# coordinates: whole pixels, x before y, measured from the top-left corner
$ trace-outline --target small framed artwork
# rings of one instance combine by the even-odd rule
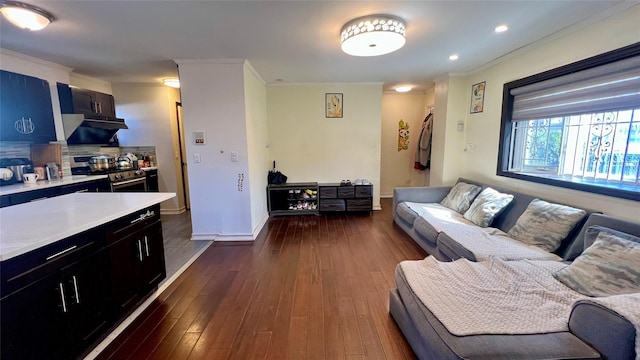
[[[471,114],[483,112],[484,98],[485,92],[486,82],[483,82],[472,85],[471,104],[470,110]]]
[[[343,93],[325,93],[325,118],[343,118]]]

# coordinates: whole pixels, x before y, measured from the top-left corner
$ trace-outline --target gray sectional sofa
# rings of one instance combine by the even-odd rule
[[[640,346],[640,339],[636,342],[640,325],[637,318],[631,320],[608,307],[588,301],[589,297],[572,304],[567,330],[547,333],[506,334],[475,334],[462,336],[452,333],[425,303],[424,295],[420,296],[400,264],[396,270],[396,288],[390,290],[389,311],[419,359],[640,359],[640,354],[635,353]],[[439,203],[449,192],[452,187],[434,187],[430,188],[397,188],[394,193],[393,214],[394,222],[405,231],[428,253],[441,263],[462,258],[473,261],[473,264],[482,264],[482,260],[474,259],[473,252],[455,242],[455,238],[447,234],[446,225],[431,226],[423,221],[416,223],[421,216],[406,203]],[[564,266],[579,257],[592,242],[585,240],[585,234],[598,226],[616,230],[636,237],[640,237],[640,224],[601,214],[595,211],[586,211],[585,216],[566,237],[555,252],[558,257],[555,261]],[[495,219],[490,226],[508,232],[516,223],[534,197],[501,188],[490,186],[496,190],[513,194],[515,199]],[[465,179],[458,181],[479,185],[484,189],[489,185]],[[633,293],[633,301],[640,301],[640,293]],[[454,295],[449,301],[456,303]],[[495,245],[500,248],[500,240]]]
[[[430,223],[421,218],[417,212],[407,206],[407,202],[424,203],[440,203],[448,194],[453,186],[445,186],[441,187],[406,187],[394,189],[393,206],[393,221],[410,236],[429,254],[441,261],[451,261],[462,257],[476,261],[473,253],[460,244],[446,231],[439,231]],[[519,217],[524,213],[531,201],[537,198],[523,193],[467,179],[461,178],[457,181],[475,185],[483,189],[490,187],[498,191],[508,193],[514,196],[510,204],[496,216],[490,226],[505,232],[509,231],[516,223]],[[598,211],[585,209],[585,215],[582,219],[563,241],[561,245],[554,253],[566,260],[572,260],[582,252],[582,244],[578,235],[584,223],[590,214]]]

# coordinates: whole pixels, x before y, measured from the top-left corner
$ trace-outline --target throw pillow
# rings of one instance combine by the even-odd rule
[[[481,187],[475,185],[469,184],[463,182],[459,182],[453,186],[449,193],[447,195],[440,203],[440,204],[461,214],[464,214],[469,208],[473,200],[481,190]]]
[[[555,204],[538,199],[533,199],[525,211],[518,219],[516,223],[508,232],[509,236],[530,245],[536,246],[550,252],[554,251],[560,246],[562,241],[567,237],[576,224],[584,218],[586,211],[563,205]]]
[[[594,243],[570,265],[555,273],[555,278],[567,286],[587,296],[608,296],[640,292],[640,269],[638,265],[640,261],[640,238],[631,236],[635,241],[623,238],[604,231],[600,231]]]
[[[482,227],[486,227],[490,225],[495,217],[513,200],[514,196],[510,194],[501,193],[491,188],[487,187],[475,199],[468,210],[464,214],[464,218]]]

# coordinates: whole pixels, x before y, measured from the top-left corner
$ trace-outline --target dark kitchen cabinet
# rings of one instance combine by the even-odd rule
[[[114,96],[96,91],[72,87],[66,84],[61,83],[57,83],[59,98],[61,106],[61,112],[64,114],[83,114],[90,117],[116,117],[115,110]]]
[[[159,206],[154,206],[124,219],[112,225],[107,232],[108,251],[111,262],[110,272],[112,281],[111,285],[113,297],[116,309],[116,316],[124,316],[133,309],[143,297],[156,287],[166,276],[166,272],[162,231],[159,213]]]
[[[95,180],[72,184],[41,189],[34,190],[2,196],[0,198],[0,207],[15,205],[28,202],[41,200],[52,197],[78,192],[111,192],[110,183],[108,178]]]
[[[88,231],[23,255],[2,262],[1,329],[2,359],[76,358],[114,322],[110,311],[108,287],[103,285],[109,281],[108,263],[102,231]]]
[[[0,140],[7,141],[24,141],[42,143],[56,140],[56,136],[52,105],[49,85],[47,81],[33,77],[6,71],[0,71]]]
[[[153,169],[151,170],[145,170],[146,175],[147,189],[148,192],[159,192],[159,184],[158,171],[157,169]]]

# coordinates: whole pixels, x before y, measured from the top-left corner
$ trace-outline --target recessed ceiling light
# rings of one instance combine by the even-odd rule
[[[163,79],[163,81],[164,85],[175,88],[180,88],[180,83],[179,79],[171,78],[167,78],[169,79]]]
[[[410,91],[413,88],[410,86],[400,86],[395,88],[395,91],[403,93],[406,92]]]
[[[456,54],[453,54],[449,56],[449,60],[458,60],[459,58],[460,57]]]
[[[497,33],[501,33],[506,31],[508,30],[508,26],[503,24],[504,25],[500,25],[496,27],[495,27],[494,31]]]

